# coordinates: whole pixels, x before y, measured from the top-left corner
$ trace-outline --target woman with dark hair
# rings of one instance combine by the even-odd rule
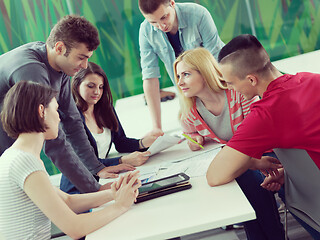
[[[50,239],[51,231],[51,225],[50,220],[71,238],[78,239],[100,228],[113,220],[128,210],[135,200],[141,183],[138,177],[138,172],[127,174],[112,185],[110,190],[106,190],[93,193],[77,195],[69,195],[52,186],[40,156],[44,141],[57,138],[60,119],[57,111],[58,105],[55,97],[57,92],[51,88],[34,82],[20,81],[9,90],[5,98],[1,118],[3,128],[9,136],[16,139],[12,146],[5,151],[0,158],[0,233],[6,239]],[[79,213],[106,203],[112,200],[116,201],[100,211],[78,215]]]
[[[121,164],[129,164],[133,166],[139,166],[145,163],[148,159],[149,152],[144,152],[155,140],[160,135],[155,135],[147,134],[143,139],[128,138],[125,134],[114,109],[113,104],[113,100],[110,88],[106,74],[100,66],[89,61],[87,68],[79,71],[72,79],[72,93],[77,106],[83,121],[84,127],[88,136],[88,138],[99,159],[105,166],[109,166]],[[70,193],[77,193],[79,192],[71,182],[63,175],[62,175],[60,187],[63,191]],[[121,153],[130,152],[131,154],[124,156],[113,158],[107,158],[109,152],[112,144],[114,143],[116,150]]]

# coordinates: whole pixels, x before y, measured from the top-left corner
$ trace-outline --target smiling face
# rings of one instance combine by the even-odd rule
[[[177,77],[177,84],[181,90],[185,97],[195,97],[200,95],[206,88],[206,84],[201,74],[197,71],[192,69],[183,61],[182,61],[178,63],[177,63],[176,67]]]
[[[44,109],[44,121],[45,125],[47,128],[44,134],[45,134],[45,139],[48,140],[57,138],[58,134],[58,128],[60,120],[59,114],[57,110],[58,110],[58,104],[56,98],[53,98],[49,104],[47,108]]]
[[[97,74],[92,73],[87,75],[86,76],[81,83],[79,87],[79,93],[82,98],[87,102],[88,106],[92,105],[91,106],[96,104],[101,98],[103,94],[104,88],[104,81],[103,77]]]
[[[78,43],[75,47],[71,48],[71,50],[67,56],[65,56],[66,50],[65,46],[62,42],[58,42],[55,47],[58,55],[57,55],[54,68],[59,71],[63,72],[69,76],[74,76],[78,71],[82,69],[86,69],[88,65],[88,59],[92,56],[93,52],[94,51],[89,51],[85,44],[83,43]]]
[[[155,27],[164,32],[167,32],[176,33],[178,24],[178,22],[176,18],[176,13],[174,8],[175,4],[176,3],[172,0],[169,5],[165,4],[161,4],[157,10],[151,14],[146,14],[142,13],[146,20]]]

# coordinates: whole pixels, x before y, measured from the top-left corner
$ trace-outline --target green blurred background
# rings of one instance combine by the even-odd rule
[[[78,14],[84,16],[98,28],[100,35],[101,43],[90,60],[102,66],[108,76],[114,100],[125,97],[142,93],[142,86],[138,40],[139,26],[143,19],[138,7],[138,0],[0,0],[1,15],[0,20],[0,54],[4,53],[27,42],[36,41],[45,41],[53,25],[63,16],[69,14]],[[210,0],[180,1],[175,2],[194,2],[205,6],[211,14],[216,24],[221,39],[226,43],[239,34],[248,33],[256,35],[270,55],[272,61],[315,50],[320,48],[320,0]],[[161,87],[167,87],[172,85],[163,66],[161,66]],[[59,172],[48,159],[45,163],[49,174],[54,174]]]

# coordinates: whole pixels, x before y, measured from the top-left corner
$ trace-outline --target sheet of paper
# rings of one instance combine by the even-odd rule
[[[155,166],[145,166],[143,165],[138,167],[137,166],[136,170],[139,170],[140,177],[139,178],[141,181],[147,179],[150,181],[156,176],[159,171],[160,166],[159,165]],[[105,184],[111,182],[113,182],[119,180],[119,177],[126,174],[128,172],[124,172],[119,174],[118,178],[114,178],[102,179],[100,177],[99,183],[101,184]]]
[[[143,182],[147,182],[152,180],[155,175],[159,172],[159,167],[161,166],[145,166],[143,165],[139,167],[136,169],[140,171],[140,175],[139,179]]]
[[[205,149],[201,149],[197,151],[185,151],[185,154],[181,154],[181,156],[176,158],[176,159],[171,162],[177,162],[189,160],[191,158],[197,158],[197,156],[199,156],[207,152],[210,152],[214,150],[215,149],[219,149],[220,152],[221,147],[222,147],[226,144],[216,143],[214,142],[207,145],[207,143],[204,148]]]
[[[164,135],[157,138],[153,144],[149,147],[148,151],[152,153],[148,156],[151,156],[164,150],[180,142],[182,139],[178,136],[166,134],[164,134]]]
[[[216,149],[212,149],[211,151],[207,151],[201,154],[194,156],[191,157],[183,161],[167,163],[160,166],[159,171],[155,179],[157,179],[173,175],[182,172],[186,174],[190,177],[194,177],[203,176],[206,174],[208,168],[214,157],[220,150],[220,148]]]

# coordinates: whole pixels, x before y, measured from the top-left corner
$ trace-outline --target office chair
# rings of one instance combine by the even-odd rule
[[[318,231],[320,231],[320,170],[305,150],[299,149],[287,149],[277,148],[273,149],[279,159],[285,170],[285,202],[286,200],[285,219],[286,217],[286,208],[313,228]],[[285,220],[285,229],[286,227],[286,218]]]

